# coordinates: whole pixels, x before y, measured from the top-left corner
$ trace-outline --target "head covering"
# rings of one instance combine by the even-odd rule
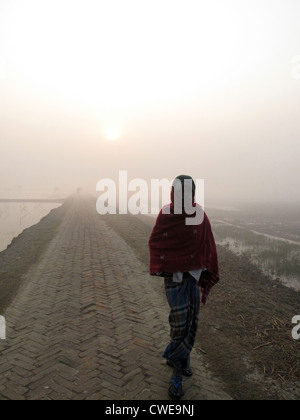
[[[172,189],[174,193],[174,195],[180,197],[184,198],[184,196],[190,194],[192,200],[194,200],[196,191],[196,186],[194,181],[193,178],[187,175],[181,175],[177,177],[176,177],[173,183]]]
[[[172,191],[172,202],[160,212],[149,242],[150,254],[150,271],[151,275],[158,276],[180,272],[187,272],[199,269],[207,269],[200,282],[203,289],[202,301],[204,304],[211,289],[219,280],[219,270],[216,246],[209,219],[201,207],[194,202],[195,190],[195,184],[191,177],[183,175],[175,179]],[[181,211],[176,213],[176,198],[184,196],[185,188],[189,183],[192,189],[188,192],[193,203],[195,210],[194,215],[182,211],[182,200],[181,203]],[[200,224],[186,223],[187,219],[191,218],[195,218],[196,211],[201,211],[203,216]],[[191,198],[191,191],[194,197]]]

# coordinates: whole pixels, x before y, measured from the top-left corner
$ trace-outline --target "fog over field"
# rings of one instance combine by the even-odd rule
[[[119,170],[127,170],[129,179],[173,178],[182,173],[187,173],[198,179],[205,178],[205,195],[207,203],[300,201],[299,177],[300,131],[300,2],[293,0],[263,0],[159,1],[143,2],[135,0],[122,1],[66,0],[39,1],[35,0],[0,0],[0,196],[19,196],[20,190],[34,196],[37,190],[50,197],[55,189],[65,196],[79,188],[95,194],[96,184],[102,178],[118,179]]]

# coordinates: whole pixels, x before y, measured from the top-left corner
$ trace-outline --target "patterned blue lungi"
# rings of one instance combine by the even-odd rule
[[[190,369],[190,355],[195,343],[198,328],[200,308],[200,289],[197,281],[188,273],[184,273],[183,279],[183,283],[174,283],[171,278],[165,278],[165,288],[168,302],[171,309],[169,320],[171,328],[171,341],[164,352],[163,357],[173,362],[180,369]]]

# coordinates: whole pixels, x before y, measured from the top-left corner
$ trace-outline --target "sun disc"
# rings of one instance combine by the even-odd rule
[[[113,141],[117,140],[118,139],[120,134],[119,130],[115,127],[109,127],[106,131],[106,136],[108,140]]]

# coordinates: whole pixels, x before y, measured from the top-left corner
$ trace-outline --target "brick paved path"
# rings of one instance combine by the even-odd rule
[[[37,265],[31,269],[17,297],[5,314],[7,322],[7,341],[0,341],[0,399],[167,399],[167,389],[171,371],[160,357],[169,339],[168,309],[160,280],[152,279],[143,265],[124,241],[98,216],[92,203],[77,200],[71,207],[56,234]],[[230,397],[222,390],[221,384],[206,371],[200,355],[195,351],[192,358],[195,371],[194,377],[185,381],[186,399],[226,399]]]

